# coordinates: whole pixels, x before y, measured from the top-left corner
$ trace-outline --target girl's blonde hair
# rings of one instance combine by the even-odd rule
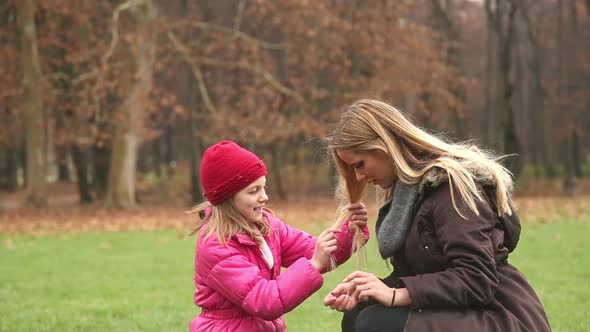
[[[496,188],[497,210],[499,215],[512,213],[509,203],[513,185],[512,175],[507,169],[498,163],[499,158],[493,157],[491,153],[483,151],[474,145],[467,142],[457,143],[448,143],[411,123],[400,111],[384,102],[368,99],[362,99],[351,105],[344,113],[327,139],[328,150],[335,162],[340,175],[337,193],[346,192],[350,198],[362,197],[367,182],[357,182],[354,169],[342,161],[337,154],[336,150],[368,151],[378,149],[383,151],[392,159],[397,179],[407,184],[419,184],[425,174],[433,168],[440,168],[446,171],[451,189],[450,193],[454,208],[461,217],[465,218],[457,208],[453,187],[459,192],[461,198],[474,213],[479,215],[475,200],[483,201],[483,197],[477,188],[477,183],[492,183]],[[393,186],[382,195],[383,201],[391,197],[393,192]]]
[[[206,239],[215,234],[219,242],[226,245],[229,238],[239,233],[247,234],[259,244],[262,244],[263,236],[269,235],[270,229],[270,224],[268,220],[263,217],[261,222],[257,224],[252,224],[245,220],[235,207],[233,203],[233,199],[228,199],[217,205],[212,205],[209,201],[205,201],[199,204],[189,211],[191,213],[198,213],[200,219],[195,228],[191,233],[192,236],[197,233],[205,226],[205,230],[202,236]],[[265,212],[272,213],[270,209],[264,208]]]

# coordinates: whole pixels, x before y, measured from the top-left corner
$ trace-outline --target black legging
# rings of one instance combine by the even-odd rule
[[[409,311],[409,307],[386,307],[380,304],[377,304],[365,302],[358,305],[350,311],[345,313],[342,320],[341,327],[343,332],[403,332],[408,318]]]

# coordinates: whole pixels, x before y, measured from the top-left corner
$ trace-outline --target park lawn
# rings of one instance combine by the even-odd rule
[[[187,331],[189,322],[198,311],[192,302],[193,286],[192,282],[194,239],[180,236],[174,231],[138,232],[69,233],[40,236],[24,235],[0,235],[0,331]],[[562,220],[554,223],[524,223],[520,246],[510,259],[530,280],[544,303],[554,331],[562,332],[586,331],[590,323],[590,290],[587,281],[590,277],[590,247],[586,238],[590,232],[590,220]],[[326,275],[324,286],[301,306],[285,316],[289,331],[338,331],[341,314],[324,307],[321,302],[328,291],[356,267],[354,259],[337,270]],[[378,255],[373,237],[367,247],[368,269],[382,276],[387,274],[388,268]],[[318,225],[311,225],[306,229],[316,235],[320,229]]]

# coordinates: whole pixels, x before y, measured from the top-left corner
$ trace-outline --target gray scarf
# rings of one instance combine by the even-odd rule
[[[419,184],[411,185],[403,183],[400,180],[396,185],[394,190],[392,199],[387,202],[380,208],[376,224],[376,232],[379,252],[384,259],[392,256],[401,246],[404,242],[412,224],[414,217],[414,207],[417,201],[419,192]]]

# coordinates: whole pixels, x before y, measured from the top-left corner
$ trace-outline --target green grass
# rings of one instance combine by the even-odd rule
[[[193,286],[192,282],[194,239],[177,237],[174,232],[126,232],[122,233],[93,233],[56,235],[37,237],[22,235],[14,236],[0,235],[0,331],[187,331],[189,322],[198,311],[192,302]],[[544,303],[554,331],[586,331],[590,323],[590,291],[587,281],[590,277],[590,249],[587,238],[590,233],[590,221],[566,221],[550,224],[524,224],[521,242],[511,260],[530,280]],[[326,275],[324,287],[294,311],[286,315],[289,331],[338,331],[341,314],[324,307],[321,302],[328,291],[356,267],[353,261]],[[387,266],[378,258],[373,239],[367,250],[369,260],[367,269],[381,276],[387,274]],[[317,233],[317,226],[311,226],[312,233]]]

